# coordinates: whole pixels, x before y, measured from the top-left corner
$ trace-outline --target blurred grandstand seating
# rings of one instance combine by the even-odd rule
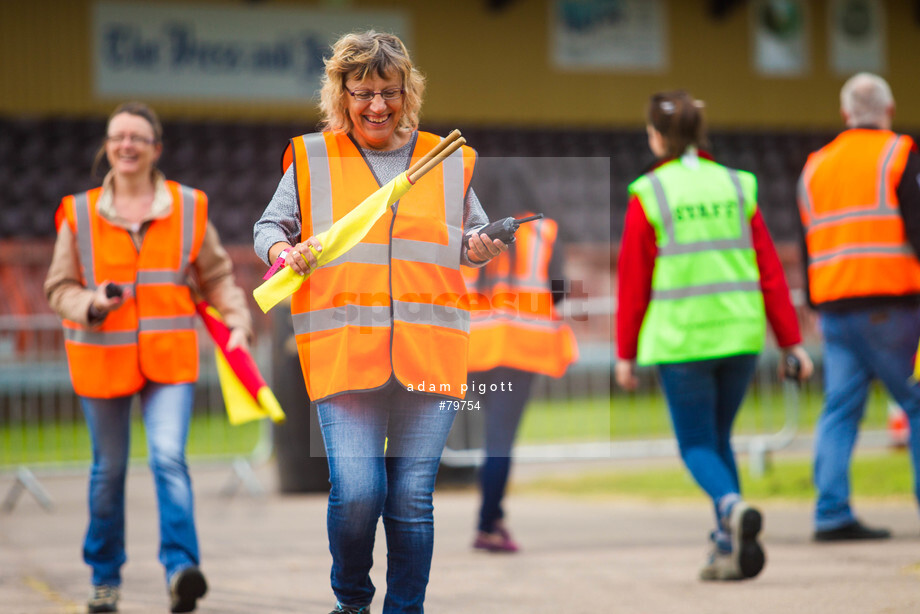
[[[288,138],[311,128],[306,125],[180,121],[165,123],[164,152],[160,166],[170,178],[198,187],[209,193],[213,221],[227,243],[251,243],[251,228],[278,185],[280,156]],[[105,127],[102,119],[23,119],[0,119],[0,192],[6,200],[0,212],[0,238],[51,238],[54,234],[52,214],[61,197],[97,184],[88,173]],[[460,127],[469,144],[476,148],[482,158],[609,158],[609,187],[597,188],[598,178],[585,173],[597,167],[526,160],[522,165],[532,170],[531,180],[560,185],[556,194],[588,189],[592,201],[609,193],[611,226],[609,238],[618,238],[626,202],[625,188],[652,160],[643,130]],[[711,150],[720,162],[756,173],[760,180],[760,205],[777,240],[793,240],[795,230],[794,192],[796,179],[808,153],[832,139],[833,133],[767,132],[738,132],[714,131]],[[566,225],[567,239],[598,236],[592,220],[571,220]],[[558,217],[570,212],[571,202],[540,203],[551,209],[543,212]],[[430,130],[444,134],[454,126],[424,126]],[[485,206],[490,207],[489,195],[479,188]]]
[[[591,243],[610,251],[612,263],[616,251],[603,245],[618,243],[626,204],[626,186],[652,162],[643,129],[559,129],[439,125],[423,125],[424,129],[443,134],[458,126],[471,146],[477,149],[484,164],[474,186],[491,217],[510,215],[522,204],[560,220],[561,238],[567,243]],[[62,196],[99,184],[89,173],[105,127],[104,119],[64,119],[0,118],[0,244],[0,280],[7,300],[0,301],[0,314],[48,312],[41,289],[54,235],[53,214]],[[254,288],[264,267],[251,252],[252,227],[271,198],[280,177],[280,157],[289,137],[311,130],[310,125],[290,123],[251,123],[174,120],[164,124],[164,151],[160,166],[169,178],[203,189],[210,197],[210,217],[231,251],[244,287]],[[719,162],[756,173],[760,181],[760,205],[770,230],[779,244],[796,240],[795,182],[807,155],[833,138],[831,132],[716,131],[711,134],[711,151]]]

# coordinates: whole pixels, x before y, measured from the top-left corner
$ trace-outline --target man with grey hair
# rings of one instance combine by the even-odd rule
[[[851,128],[863,126],[875,126],[889,130],[894,110],[894,99],[890,88],[887,82],[879,76],[869,73],[858,73],[849,79],[844,85],[840,92],[841,110],[846,125]]]
[[[803,232],[803,255],[809,304],[818,311],[824,346],[824,406],[816,428],[814,479],[817,492],[814,539],[819,542],[864,539],[885,539],[891,535],[887,529],[867,527],[858,520],[850,506],[849,466],[872,379],[880,380],[894,400],[905,410],[910,425],[909,444],[914,471],[915,494],[920,501],[920,384],[911,378],[920,332],[920,157],[913,139],[891,131],[895,103],[888,84],[879,76],[862,72],[850,78],[841,89],[841,113],[847,128],[830,143],[809,156],[799,181],[798,202]]]

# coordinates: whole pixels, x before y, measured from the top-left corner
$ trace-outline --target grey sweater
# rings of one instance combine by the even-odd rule
[[[285,242],[294,245],[307,237],[301,238],[301,221],[296,192],[293,166],[286,170],[270,202],[260,218],[254,226],[254,248],[257,255],[267,264],[269,250],[274,243]],[[407,169],[416,138],[412,138],[407,144],[397,149],[389,151],[370,150],[361,148],[361,152],[381,186]],[[465,236],[489,223],[488,217],[471,187],[465,197],[463,217],[463,231]],[[467,255],[467,241],[462,242],[461,264],[478,267],[485,263],[471,263]]]

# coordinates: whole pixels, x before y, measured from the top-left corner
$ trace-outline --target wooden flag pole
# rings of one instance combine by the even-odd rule
[[[409,182],[413,184],[424,175],[466,143],[465,138],[461,137],[453,141],[434,156],[430,158],[419,167],[418,164],[412,166],[417,170],[410,169],[407,175]]]
[[[413,183],[416,178],[416,174],[429,162],[462,137],[460,131],[455,129],[443,139],[439,143],[436,147],[422,157],[408,169],[408,176]],[[438,159],[444,159],[442,157]]]

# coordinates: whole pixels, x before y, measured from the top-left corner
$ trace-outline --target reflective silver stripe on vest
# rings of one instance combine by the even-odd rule
[[[442,162],[444,191],[444,213],[447,226],[447,246],[434,242],[413,240],[395,237],[390,240],[393,247],[392,258],[407,261],[432,264],[448,268],[459,270],[462,236],[463,203],[465,194],[464,185],[464,171],[462,150],[458,149]]]
[[[418,303],[393,300],[394,319],[402,322],[451,328],[465,332],[469,332],[470,314],[466,309],[426,303]]]
[[[136,343],[138,334],[134,331],[116,331],[110,332],[94,330],[64,328],[64,337],[68,342],[101,346],[111,346],[132,345]]]
[[[174,284],[179,285],[185,283],[186,275],[184,271],[177,271],[173,269],[144,269],[138,271],[136,281],[137,285],[153,285]]]
[[[728,173],[731,180],[736,191],[738,202],[739,221],[741,234],[740,240],[744,243],[741,248],[753,248],[751,232],[751,225],[747,218],[745,207],[746,201],[738,172],[736,169],[727,168]]]
[[[883,161],[879,169],[878,186],[879,193],[878,197],[879,209],[885,209],[891,208],[888,202],[886,186],[888,185],[887,176],[887,171],[899,140],[898,134],[891,137],[891,143],[887,146],[887,150],[884,156]]]
[[[491,314],[482,318],[474,317],[471,324],[474,328],[478,326],[495,323],[508,323],[519,324],[532,327],[546,328],[552,330],[558,329],[561,325],[561,321],[542,318],[540,319],[529,318],[518,315],[506,314]]]
[[[389,261],[389,244],[359,243],[347,252],[326,266],[332,266],[344,263],[367,264],[377,264],[386,266]]]
[[[194,318],[191,316],[166,316],[164,317],[144,317],[139,319],[139,332],[160,332],[184,330],[194,330]]]
[[[720,282],[680,288],[668,289],[653,289],[651,296],[652,300],[674,300],[686,298],[697,297],[730,292],[760,292],[761,288],[759,281],[733,281],[729,282]]]
[[[338,329],[348,326],[369,327],[390,327],[390,309],[388,305],[365,306],[351,304],[340,307],[293,314],[293,322],[295,333],[299,335]],[[395,318],[401,322],[438,326],[465,331],[469,330],[469,312],[459,308],[420,303],[393,301]]]
[[[180,185],[180,191],[182,199],[183,214],[182,215],[182,240],[180,264],[179,264],[181,272],[190,261],[195,231],[196,207],[196,201],[193,189],[184,185]]]
[[[821,264],[832,260],[854,256],[915,256],[912,248],[906,244],[896,245],[889,245],[877,245],[853,247],[844,247],[826,251],[814,256],[809,259],[809,266]]]
[[[836,224],[842,221],[847,221],[861,218],[882,219],[891,219],[896,218],[900,219],[900,214],[897,209],[892,209],[882,206],[877,207],[855,210],[850,209],[845,212],[824,216],[814,220],[808,229],[815,229]]]
[[[329,159],[325,140],[322,133],[311,133],[301,137],[306,151],[309,167],[310,182],[311,216],[314,236],[329,229],[333,222],[333,209],[331,176]]]
[[[542,226],[546,220],[540,219],[530,223],[534,225],[533,231],[534,235],[533,244],[534,247],[530,256],[531,261],[529,267],[530,275],[526,278],[521,278],[518,282],[520,286],[527,287],[539,287],[549,289],[550,285],[548,279],[541,279],[540,270],[540,256],[542,251],[547,248],[547,244],[542,235]]]
[[[678,244],[676,240],[676,235],[672,213],[662,183],[654,171],[648,174],[657,200],[663,227],[668,239],[668,245],[659,246],[659,254],[663,256],[691,254],[711,250],[748,249],[753,248],[750,228],[745,211],[745,198],[737,171],[733,169],[726,168],[736,192],[738,204],[740,235],[738,239],[721,239]]]
[[[340,307],[330,308],[301,313],[292,314],[294,330],[298,335],[338,329],[348,326],[373,327],[390,327],[390,309],[388,305],[367,306],[355,305],[345,305]]]
[[[797,195],[800,202],[800,206],[804,207],[806,211],[808,220],[813,219],[814,215],[814,211],[810,193],[807,187],[804,170],[800,175],[797,184]]]
[[[86,287],[91,290],[96,290],[98,283],[95,274],[93,254],[93,237],[87,191],[74,196],[78,250],[85,280]]]

